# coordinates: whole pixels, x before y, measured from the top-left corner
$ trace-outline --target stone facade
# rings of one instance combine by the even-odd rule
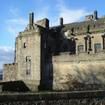
[[[33,13],[28,16],[30,16],[29,21],[29,25],[26,27],[25,31],[19,33],[18,37],[16,38],[15,49],[15,61],[14,65],[12,64],[5,64],[4,67],[4,76],[3,80],[6,81],[14,81],[21,80],[28,86],[30,90],[35,91],[37,91],[40,84],[41,76],[40,77],[41,69],[40,71],[41,67],[42,58],[41,60],[42,55],[42,51],[43,52],[41,48],[42,48],[41,43],[42,45],[42,39],[41,35],[43,31],[43,37],[44,35],[44,27],[43,25],[46,24],[46,23],[42,21],[42,26],[38,26],[38,25],[33,23],[34,21]],[[41,24],[41,20],[40,23],[38,24]],[[15,65],[16,64],[18,65]]]
[[[79,92],[78,91],[74,92],[53,92],[33,93],[8,93],[0,94],[0,105],[105,105],[105,91],[101,91],[103,90],[99,91],[87,91],[89,92],[85,91]]]
[[[91,19],[87,21],[78,23],[69,24],[69,25],[64,27],[63,30],[64,34],[68,40],[72,40],[71,46],[73,46],[72,49],[74,48],[75,52],[75,54],[72,53],[71,50],[69,52],[61,53],[58,55],[53,56],[53,89],[56,90],[75,90],[97,89],[104,88],[105,86],[104,81],[105,83],[105,65],[104,67],[105,58],[104,45],[105,47],[104,34],[104,26],[105,28],[104,22],[105,18],[100,18],[102,19],[97,19],[93,20]],[[76,28],[78,27],[79,29]]]
[[[4,81],[13,81],[17,80],[17,73],[18,75],[17,68],[17,64],[15,63],[11,64],[6,64],[4,65],[3,78]]]
[[[60,18],[60,25],[52,27],[49,27],[49,20],[45,18],[45,19],[38,21],[34,24],[34,15],[32,12],[29,16],[29,23],[23,32],[20,32],[17,38],[16,37],[15,49],[15,53],[14,66],[8,65],[4,65],[4,81],[22,80],[27,86],[32,91],[38,91],[38,89],[42,89],[49,90],[47,89],[59,90],[69,90],[78,89],[81,85],[84,90],[87,85],[91,86],[96,85],[94,86],[98,88],[96,89],[103,88],[105,84],[104,82],[105,80],[104,76],[105,72],[105,65],[104,67],[105,58],[105,17],[99,18],[96,10],[93,15],[86,16],[86,20],[82,22],[77,22],[69,24],[63,24],[63,18]],[[75,84],[77,85],[72,85]]]
[[[63,55],[53,57],[53,68],[54,72],[53,87],[54,90],[86,90],[93,89],[91,90],[98,89],[104,89],[105,87],[105,64],[104,66],[105,59],[105,55],[104,53],[100,54],[83,54],[85,53],[74,56],[70,56],[66,54],[61,54]]]
[[[29,80],[34,81],[33,84],[35,85],[36,82],[36,85],[39,85],[40,81],[40,50],[41,52],[40,47],[40,32],[37,32],[33,30],[34,31],[29,32],[31,31],[24,32],[19,34],[21,35],[17,38],[16,43],[16,63],[18,63],[18,79],[21,80],[25,81]],[[37,75],[34,75],[35,74]]]

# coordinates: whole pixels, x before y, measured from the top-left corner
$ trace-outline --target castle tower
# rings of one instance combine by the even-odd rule
[[[40,69],[41,63],[40,65],[41,60],[40,62],[41,54],[41,35],[40,30],[38,26],[34,24],[34,15],[32,12],[29,16],[29,26],[27,30],[23,32],[19,33],[19,35],[16,39],[16,62],[18,65],[18,72],[17,79],[19,80],[23,80],[31,90],[38,90],[38,86],[40,85]]]

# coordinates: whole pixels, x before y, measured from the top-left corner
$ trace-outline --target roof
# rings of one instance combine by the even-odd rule
[[[62,30],[64,32],[68,30],[70,30],[74,29],[74,33],[77,34],[85,33],[87,31],[87,27],[89,27],[91,32],[100,31],[104,30],[103,31],[105,30],[105,17],[101,17],[103,18],[98,18],[97,20],[93,20],[87,21],[77,22],[66,24],[63,25]],[[61,26],[59,24],[58,26],[52,27],[50,28],[53,29],[57,29]]]

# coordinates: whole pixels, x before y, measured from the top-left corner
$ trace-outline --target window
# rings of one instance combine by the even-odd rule
[[[101,51],[101,43],[95,43],[94,46],[95,53],[97,53]]]
[[[102,35],[103,45],[103,49],[105,49],[105,35]]]
[[[83,45],[79,45],[78,48],[78,52],[83,52],[84,50],[84,46]]]
[[[31,75],[30,70],[27,69],[26,71],[26,75],[30,75],[30,73]]]
[[[26,75],[30,75],[31,73],[31,56],[27,56],[26,59]]]
[[[26,48],[27,46],[25,42],[24,41],[23,48]]]

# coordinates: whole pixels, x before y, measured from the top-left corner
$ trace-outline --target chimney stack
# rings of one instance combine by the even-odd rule
[[[60,26],[63,26],[63,18],[61,16],[60,21]]]
[[[32,27],[34,23],[34,13],[33,12],[29,14],[29,27]]]
[[[96,20],[98,19],[98,13],[95,9],[93,17],[95,21]]]

